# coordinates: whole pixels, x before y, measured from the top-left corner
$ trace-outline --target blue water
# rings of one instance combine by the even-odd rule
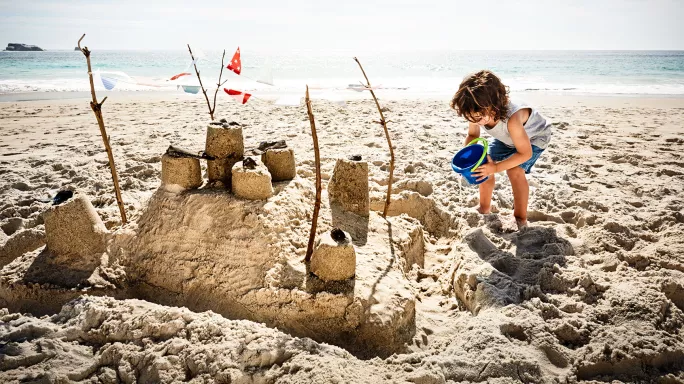
[[[494,71],[513,91],[582,94],[679,95],[684,95],[684,51],[443,51],[439,52],[410,52],[370,55],[359,57],[372,83],[408,94],[452,94],[465,74],[484,68]],[[276,91],[300,90],[304,84],[340,91],[348,85],[363,79],[360,70],[349,54],[298,52],[270,56],[251,52],[242,48],[243,77],[224,72],[229,82],[227,86],[243,89],[268,89]],[[83,54],[77,51],[48,51],[44,52],[0,52],[0,93],[84,91],[88,90],[86,63]],[[174,86],[165,80],[187,68],[190,61],[188,51],[96,51],[92,53],[93,70],[124,72],[135,80],[118,82],[114,90],[175,90]],[[215,84],[221,61],[220,52],[198,52],[202,58],[198,63],[204,84]],[[259,77],[268,60],[271,65],[275,87],[268,87],[250,80]],[[226,52],[227,62],[234,52]],[[197,79],[187,78],[188,85]]]

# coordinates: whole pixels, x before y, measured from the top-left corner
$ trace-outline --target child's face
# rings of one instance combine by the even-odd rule
[[[475,124],[483,126],[488,124],[492,122],[493,120],[493,115],[490,111],[486,111],[482,113],[474,113],[472,116],[473,120],[468,120]]]

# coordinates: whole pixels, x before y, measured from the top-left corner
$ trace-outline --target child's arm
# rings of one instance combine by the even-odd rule
[[[527,118],[523,115],[522,110],[512,115],[508,121],[508,130],[517,152],[507,159],[498,163],[494,163],[488,154],[488,162],[480,166],[472,174],[479,180],[493,174],[511,169],[523,163],[531,158],[533,154],[531,144],[523,125],[523,118]]]
[[[474,123],[470,122],[469,123],[468,133],[465,140],[464,146],[466,146],[473,140],[480,137],[480,126]]]
[[[531,158],[533,154],[530,140],[524,128],[522,119],[523,117],[522,111],[519,111],[512,115],[508,122],[508,130],[517,152],[507,159],[496,164],[497,168],[496,172],[501,172],[515,167],[525,162]]]

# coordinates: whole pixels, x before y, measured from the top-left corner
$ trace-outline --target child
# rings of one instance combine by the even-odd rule
[[[451,107],[457,111],[459,117],[463,117],[469,121],[468,135],[465,140],[466,145],[479,136],[482,128],[494,138],[489,147],[488,162],[478,167],[473,174],[479,180],[490,177],[479,185],[480,203],[478,211],[483,214],[491,213],[492,194],[495,184],[495,173],[506,171],[511,183],[514,200],[514,216],[519,229],[527,225],[527,211],[529,192],[529,187],[526,176],[549,143],[551,135],[551,124],[535,109],[525,104],[517,104],[509,101],[508,90],[496,75],[486,69],[465,77],[451,101]]]

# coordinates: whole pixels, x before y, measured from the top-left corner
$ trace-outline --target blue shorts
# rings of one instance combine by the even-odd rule
[[[507,159],[518,152],[515,147],[511,147],[496,139],[494,139],[489,145],[489,154],[496,163]],[[545,150],[534,145],[531,145],[532,149],[532,157],[518,166],[524,170],[526,174],[530,173],[532,167],[540,156]]]

